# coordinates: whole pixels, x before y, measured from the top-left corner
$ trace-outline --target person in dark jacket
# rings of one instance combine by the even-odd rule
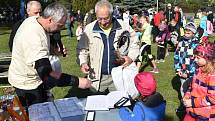
[[[35,16],[39,16],[41,11],[41,5],[38,1],[34,0],[36,1],[29,1],[27,4],[27,9],[26,9],[28,17]],[[9,41],[8,45],[9,43],[10,52],[12,52],[13,42],[13,40],[15,36],[16,32],[17,31],[19,27],[25,19],[26,18],[22,19],[15,23],[13,27],[12,26],[12,30],[10,36]]]
[[[83,20],[83,16],[80,11],[81,10],[78,10],[76,16],[76,20],[77,22],[81,22],[82,24]]]
[[[174,17],[174,12],[170,3],[169,4],[168,2],[167,9],[164,14],[165,15],[167,24],[169,24],[169,23]]]
[[[138,74],[137,74],[134,80],[135,84],[136,87],[140,94],[140,95],[136,100],[136,102],[133,108],[133,109],[129,110],[131,109],[124,107],[120,108],[119,112],[120,116],[123,121],[162,121],[164,117],[165,113],[166,106],[166,102],[163,97],[159,92],[156,92],[156,81],[153,76],[152,73],[148,72],[142,72]]]

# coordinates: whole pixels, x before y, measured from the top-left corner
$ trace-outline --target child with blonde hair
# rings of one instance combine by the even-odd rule
[[[215,71],[214,60],[215,46],[211,43],[207,42],[209,43],[204,43],[199,45],[196,50],[195,53],[195,60],[198,66],[197,74],[193,77],[192,84],[189,89],[185,94],[183,98],[183,102],[186,107],[186,111],[187,113],[184,119],[184,121],[214,121],[215,119]]]
[[[155,73],[159,73],[159,71],[155,63],[155,61],[152,55],[151,50],[151,43],[152,39],[151,36],[151,32],[152,28],[149,23],[149,17],[144,15],[143,14],[140,18],[140,20],[139,20],[142,25],[141,31],[143,34],[141,39],[141,43],[140,54],[136,61],[137,61],[137,66],[140,67],[141,67],[142,62],[144,61],[144,57],[145,53],[147,54],[147,58],[149,61],[150,62],[151,62],[153,69],[151,72]]]

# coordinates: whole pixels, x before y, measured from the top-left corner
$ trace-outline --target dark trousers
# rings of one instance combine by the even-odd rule
[[[153,26],[152,30],[153,40],[154,44],[156,42],[155,39],[158,35],[160,31],[158,27],[157,26]]]
[[[67,32],[70,37],[74,37],[73,36],[72,24],[70,23],[66,23]]]
[[[52,96],[48,88],[46,88],[42,83],[38,88],[30,90],[26,90],[15,88],[16,93],[22,105],[23,106],[27,108],[33,104],[46,102],[51,100]]]
[[[162,45],[160,46],[159,44],[157,48],[157,60],[164,59],[165,58],[165,51],[166,51],[164,47],[164,45]],[[162,46],[162,47],[161,47]]]

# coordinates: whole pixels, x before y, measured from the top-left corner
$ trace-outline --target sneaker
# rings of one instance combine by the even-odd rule
[[[155,60],[156,63],[160,63],[160,60]]]
[[[169,52],[168,51],[165,55],[165,57],[169,56]]]
[[[155,73],[159,73],[159,70],[156,68],[155,68],[151,71],[149,72]]]
[[[166,60],[162,59],[158,62],[160,62],[164,63],[165,61]]]

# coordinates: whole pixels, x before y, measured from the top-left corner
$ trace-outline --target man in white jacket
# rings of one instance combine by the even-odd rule
[[[115,52],[117,51],[117,49],[118,39],[123,32],[128,31],[130,35],[130,42],[128,48],[128,54],[121,57],[125,60],[122,64],[123,66],[127,66],[133,62],[139,54],[139,50],[138,39],[131,27],[127,25],[122,21],[118,20],[112,16],[113,11],[113,7],[111,3],[110,3],[106,0],[102,0],[96,3],[95,9],[97,20],[91,23],[86,26],[79,42],[77,46],[77,60],[81,67],[81,71],[86,74],[88,74],[90,79],[93,80],[93,87],[98,91],[102,92],[106,90],[112,91],[116,90],[114,85],[113,82],[111,75],[112,68],[120,66],[113,62],[117,59]]]

